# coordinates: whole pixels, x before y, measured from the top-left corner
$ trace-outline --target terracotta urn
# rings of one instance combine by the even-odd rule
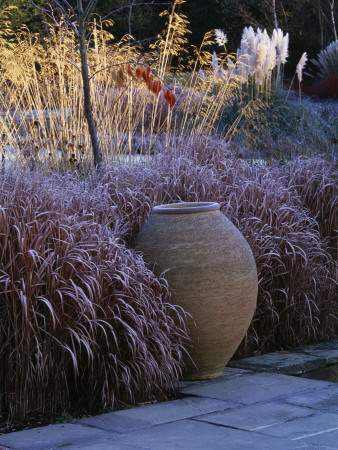
[[[206,202],[183,202],[157,206],[153,208],[153,214],[137,236],[134,245],[158,276],[164,272],[172,295],[172,302],[184,308],[193,317],[188,324],[189,331],[193,346],[189,351],[194,364],[187,358],[184,378],[192,380],[215,378],[222,375],[223,369],[236,350],[245,335],[253,316],[256,304],[258,285],[256,266],[250,247],[241,233],[220,211],[218,203]]]

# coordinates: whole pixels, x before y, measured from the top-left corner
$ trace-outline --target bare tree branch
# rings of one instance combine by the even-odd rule
[[[41,11],[46,12],[50,12],[50,10],[42,8],[35,4],[33,0],[30,0],[30,3],[36,8]]]
[[[87,25],[88,23],[89,18],[93,11],[97,3],[97,0],[91,0],[88,4],[84,12],[84,19],[86,23]]]
[[[51,0],[62,12],[65,18],[68,18],[67,22],[69,23],[69,24],[73,29],[76,35],[79,33],[76,24],[70,20],[69,14],[66,11],[62,6],[58,0]],[[52,7],[49,2],[50,9],[45,9],[40,7],[35,4],[33,0],[30,0],[30,3],[35,7],[41,11],[46,13],[46,14],[52,21],[55,26],[57,26],[57,21],[54,16]],[[71,10],[76,21],[78,18],[73,8],[71,6]]]
[[[106,20],[114,14],[118,13],[125,9],[130,8],[130,4],[128,4],[111,11],[103,17],[98,20],[96,24],[97,26]],[[137,3],[133,6],[147,6],[154,5],[159,6],[163,5],[167,6],[172,4],[174,2],[170,1],[161,3],[154,3],[154,0],[148,2]],[[89,38],[93,31],[93,26],[88,32],[86,36],[86,40],[87,39]]]
[[[77,18],[78,16],[73,8],[69,3],[67,0],[61,0],[68,8],[71,12],[74,17]],[[59,1],[60,0],[50,0],[54,3],[62,10],[64,14],[69,16],[69,15]]]

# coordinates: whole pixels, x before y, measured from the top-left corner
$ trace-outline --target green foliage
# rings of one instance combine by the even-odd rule
[[[44,14],[39,10],[30,4],[29,0],[2,0],[0,6],[0,21],[2,20],[4,11],[10,6],[14,6],[16,8],[11,11],[10,20],[12,29],[17,30],[23,25],[25,25],[34,32],[40,32],[44,29],[43,22],[45,19]],[[36,0],[36,4],[41,7],[47,3],[43,0]]]

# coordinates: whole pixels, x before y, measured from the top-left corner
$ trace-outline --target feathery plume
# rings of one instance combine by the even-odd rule
[[[277,54],[277,61],[276,59],[277,64],[285,64],[288,57],[288,56],[289,34],[287,33],[282,39],[279,46],[277,48],[276,46]]]
[[[277,50],[279,50],[280,47],[282,42],[283,36],[283,32],[279,27],[278,29],[274,29],[273,32],[272,37],[272,41]]]
[[[226,34],[221,30],[219,29],[215,29],[214,34],[215,32],[215,37],[216,43],[220,46],[225,46],[225,45],[228,41]]]
[[[297,67],[296,69],[299,82],[302,82],[302,76],[303,70],[305,66],[307,59],[307,54],[308,53],[304,52],[297,65]]]

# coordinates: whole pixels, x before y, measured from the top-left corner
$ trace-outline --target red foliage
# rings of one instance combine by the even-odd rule
[[[176,102],[176,98],[172,91],[169,89],[167,89],[164,93],[164,98],[166,102],[167,102],[171,109],[172,109]]]
[[[153,91],[153,77],[150,73],[148,77],[147,75],[146,82],[147,86],[149,90],[149,91]]]
[[[152,90],[155,95],[158,95],[161,90],[162,86],[161,81],[159,80],[155,81],[154,81]]]
[[[309,96],[313,96],[321,98],[338,98],[338,75],[329,74],[325,78],[311,82],[310,80],[306,80],[302,82],[301,87],[301,92]],[[293,90],[297,94],[299,91],[299,85],[297,81],[295,81],[287,87]]]
[[[127,68],[127,72],[129,76],[133,78],[134,76],[134,75],[130,66],[130,64],[128,64]]]
[[[117,84],[119,89],[123,86],[126,80],[125,71],[131,78],[135,77],[140,80],[144,80],[147,86],[148,90],[158,96],[162,88],[162,82],[158,79],[154,81],[154,78],[151,72],[150,67],[143,66],[138,66],[135,71],[135,74],[132,70],[130,64],[127,64],[126,67],[122,65],[117,72],[113,72],[113,77]],[[164,99],[172,109],[176,102],[176,98],[173,92],[169,89],[167,89],[164,94]]]

